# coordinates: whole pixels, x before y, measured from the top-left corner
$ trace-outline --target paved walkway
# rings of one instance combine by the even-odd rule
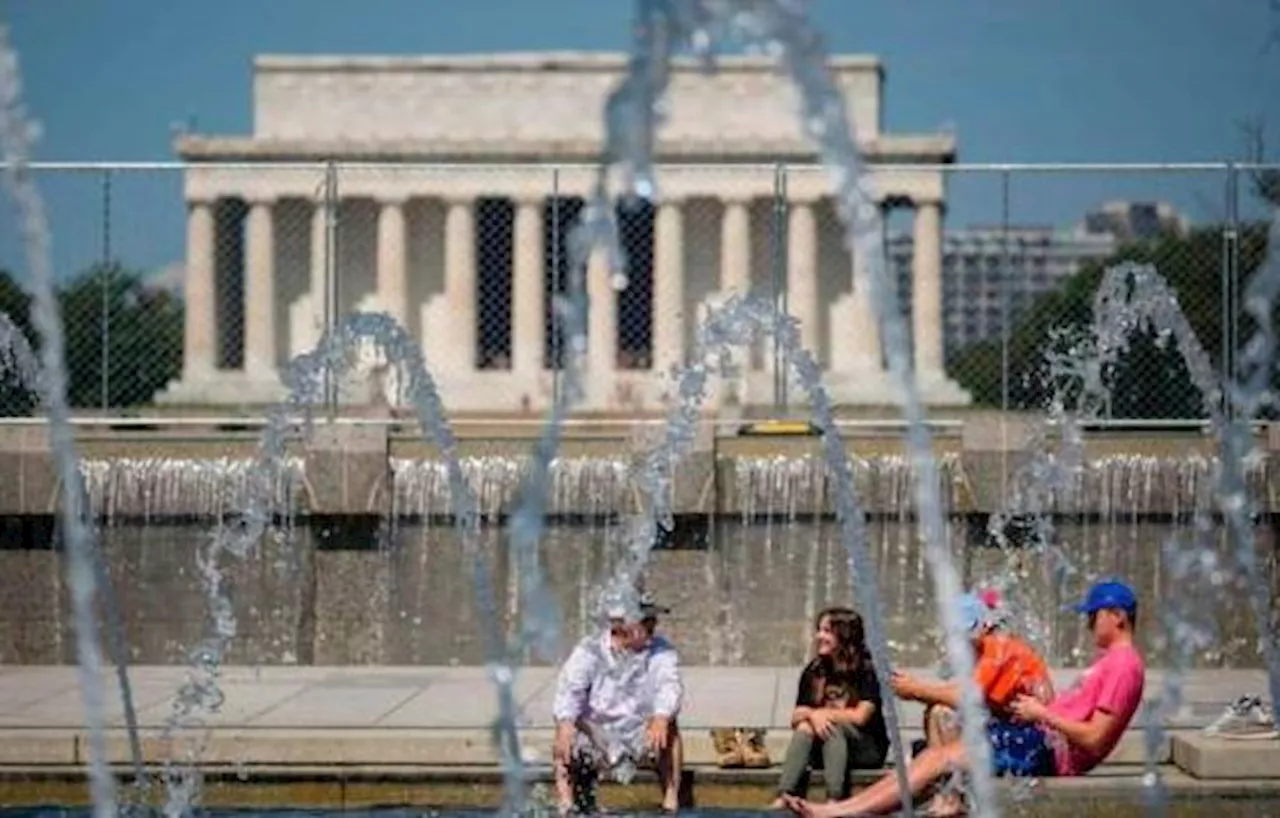
[[[211,730],[202,756],[208,764],[281,765],[483,765],[497,762],[488,737],[497,713],[493,686],[481,667],[226,667],[220,685],[226,699],[218,712],[204,717]],[[66,765],[84,762],[83,710],[74,667],[0,667],[0,765]],[[768,745],[775,760],[781,757],[788,737],[787,723],[794,699],[798,668],[688,667],[684,669],[687,699],[681,719],[691,764],[707,764],[714,760],[706,727],[751,726],[770,728]],[[1243,693],[1265,693],[1267,680],[1263,671],[1199,670],[1184,678],[1184,708],[1165,725],[1185,746],[1181,752],[1166,739],[1159,752],[1160,762],[1173,760],[1200,777],[1253,777],[1280,775],[1280,742],[1207,742],[1196,730],[1218,715],[1228,701]],[[160,736],[187,670],[181,667],[135,667],[130,674],[146,757],[156,762],[171,757],[175,749]],[[555,670],[549,668],[521,669],[514,688],[529,761],[544,760],[550,737]],[[113,676],[105,677],[112,758],[123,763],[129,759],[122,707]],[[1140,727],[1134,724],[1112,763],[1141,763],[1145,755]],[[905,704],[901,709],[908,738],[918,735],[919,707]],[[1150,698],[1163,690],[1163,673],[1151,672],[1146,686]],[[1078,671],[1061,670],[1054,673],[1057,686],[1068,685]],[[1200,759],[1198,771],[1182,764],[1193,755]]]

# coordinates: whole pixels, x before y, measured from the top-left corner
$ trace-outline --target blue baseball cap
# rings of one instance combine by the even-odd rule
[[[976,630],[986,622],[989,612],[988,606],[973,593],[964,593],[956,597],[955,609],[962,628],[969,633]]]
[[[1132,617],[1136,614],[1138,603],[1135,593],[1128,585],[1120,581],[1115,580],[1099,582],[1093,585],[1083,601],[1073,606],[1076,612],[1084,614],[1093,614],[1104,609],[1114,609],[1123,610]]]

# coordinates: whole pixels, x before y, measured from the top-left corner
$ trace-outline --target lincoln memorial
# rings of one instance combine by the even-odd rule
[[[543,53],[412,57],[261,56],[254,63],[252,136],[181,135],[176,150],[187,163],[183,188],[188,213],[184,369],[160,399],[172,403],[262,403],[282,398],[281,372],[291,358],[313,348],[326,328],[355,310],[389,312],[419,343],[449,411],[538,411],[550,402],[561,359],[553,297],[567,280],[566,237],[594,178],[591,166],[602,146],[602,103],[626,67],[623,54]],[[588,271],[589,319],[585,411],[656,411],[671,389],[669,371],[685,360],[704,310],[735,293],[774,293],[778,284],[837,404],[893,404],[900,400],[885,375],[878,331],[859,260],[846,253],[827,178],[798,129],[795,96],[769,60],[725,57],[713,75],[691,62],[676,64],[656,152],[659,165],[656,201],[619,207],[619,231],[628,261],[628,286],[614,290],[603,258],[592,258]],[[963,405],[970,398],[942,372],[941,261],[946,179],[937,166],[955,161],[955,140],[947,134],[889,134],[881,131],[883,67],[873,56],[838,56],[831,61],[869,163],[871,189],[883,208],[908,208],[914,213],[910,323],[914,363],[926,402]],[[734,370],[710,398],[716,406],[768,404],[775,398],[774,358],[763,344],[738,354]],[[396,372],[371,356],[367,364],[385,400],[401,402]],[[779,187],[777,166],[786,165],[785,186]]]

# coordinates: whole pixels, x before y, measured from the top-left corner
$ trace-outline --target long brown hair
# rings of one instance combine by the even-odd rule
[[[828,621],[837,643],[830,657],[816,656],[811,664],[817,673],[816,684],[824,686],[827,678],[837,674],[857,674],[870,667],[869,652],[866,645],[864,619],[854,610],[846,607],[834,606],[819,612],[815,619],[814,630],[818,630],[824,618]],[[815,696],[821,698],[821,689],[815,691]]]

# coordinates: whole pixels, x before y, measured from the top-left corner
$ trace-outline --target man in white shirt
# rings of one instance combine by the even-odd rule
[[[670,613],[643,594],[637,612],[621,602],[606,603],[604,613],[608,625],[597,634],[583,638],[561,668],[554,704],[556,732],[553,754],[557,802],[562,811],[573,810],[583,793],[575,793],[575,785],[589,783],[595,771],[608,768],[619,781],[627,781],[636,764],[653,765],[659,776],[664,811],[677,810],[682,764],[682,746],[676,720],[684,697],[677,651],[669,641],[655,634],[658,614]]]

